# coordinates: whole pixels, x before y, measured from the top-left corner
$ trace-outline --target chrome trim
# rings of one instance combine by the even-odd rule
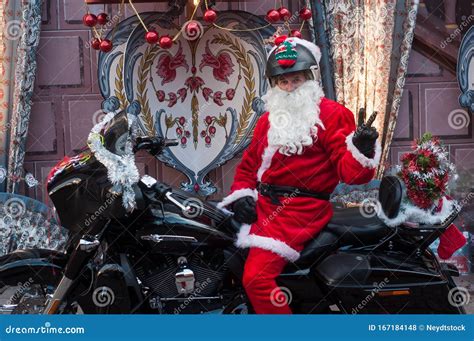
[[[195,279],[194,272],[190,269],[186,267],[184,268],[183,268],[175,274],[175,282],[178,293],[187,295],[192,293],[194,291],[195,287]]]
[[[154,178],[148,175],[143,175],[145,176],[141,177],[140,182],[141,182],[148,188],[150,188],[154,186],[157,182],[158,181]]]
[[[17,306],[17,304],[6,304],[4,305],[0,305],[0,313],[4,314],[5,313],[12,313],[13,311]]]
[[[162,242],[163,241],[174,241],[193,242],[197,242],[198,240],[194,237],[189,236],[173,235],[163,235],[151,234],[153,235],[149,235],[141,236],[141,239],[144,240],[152,241],[158,243]]]
[[[49,193],[50,196],[55,193],[59,190],[72,185],[77,185],[82,182],[82,179],[78,178],[72,178],[52,189]]]
[[[56,311],[51,311],[56,300],[61,302],[71,286],[73,282],[73,280],[63,276],[61,280],[54,293],[52,298],[48,299],[46,306],[43,313],[46,314],[54,314],[55,312]]]
[[[189,212],[191,209],[191,207],[189,206],[184,206],[178,201],[174,198],[172,196],[172,192],[167,192],[165,196],[173,203],[177,206],[185,213]]]
[[[118,196],[122,194],[123,193],[115,191],[114,192],[113,187],[109,187],[107,191],[112,195],[114,196]]]
[[[79,242],[79,246],[80,250],[85,251],[91,251],[95,249],[100,245],[100,241],[96,239],[92,240],[81,239]]]

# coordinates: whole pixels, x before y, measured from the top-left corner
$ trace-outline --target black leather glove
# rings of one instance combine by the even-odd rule
[[[361,123],[357,128],[353,136],[352,141],[354,145],[363,155],[369,158],[373,158],[375,153],[375,145],[376,141],[379,136],[379,134],[375,128],[371,126],[372,122],[375,120],[376,112],[369,119],[366,123]]]
[[[251,224],[257,220],[256,207],[256,203],[251,196],[247,196],[239,199],[234,202],[232,206],[232,209],[234,213],[234,219],[240,223]]]

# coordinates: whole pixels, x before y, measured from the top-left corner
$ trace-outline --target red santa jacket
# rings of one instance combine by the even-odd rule
[[[340,181],[349,184],[360,184],[368,182],[373,178],[381,153],[381,146],[377,143],[375,157],[371,159],[364,156],[352,143],[352,137],[356,127],[353,113],[338,103],[323,97],[320,103],[319,117],[324,127],[318,127],[317,137],[313,145],[305,148],[303,154],[286,156],[280,153],[277,147],[268,145],[267,135],[269,128],[268,112],[262,115],[255,128],[252,140],[237,168],[230,194],[221,201],[219,207],[223,208],[241,197],[252,196],[257,203],[257,221],[251,226],[243,224],[236,243],[240,247],[258,247],[272,251],[291,261],[295,261],[307,241],[315,236],[328,222],[333,215],[331,204],[327,201],[307,197],[289,196],[281,199],[281,206],[273,204],[270,198],[260,195],[256,190],[257,182],[286,186],[292,186],[315,192],[331,193]]]

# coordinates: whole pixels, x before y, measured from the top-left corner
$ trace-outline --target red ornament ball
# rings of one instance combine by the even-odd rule
[[[285,21],[290,19],[291,17],[291,13],[286,7],[282,7],[278,9],[279,14],[281,19],[285,20]]]
[[[306,7],[302,9],[301,9],[299,13],[299,15],[302,20],[308,20],[312,17],[312,13],[311,10]]]
[[[153,30],[149,30],[145,35],[145,40],[150,44],[154,44],[158,42],[159,40],[159,36],[157,32]]]
[[[291,36],[293,37],[302,38],[302,35],[300,31],[295,29],[296,30],[292,30],[291,32]]]
[[[203,16],[203,20],[206,22],[211,24],[215,22],[217,18],[217,14],[214,10],[210,9],[209,9],[207,10],[206,10]]]
[[[210,136],[206,136],[205,141],[206,144],[210,144],[211,142],[211,137]]]
[[[113,46],[112,42],[110,40],[106,39],[105,39],[101,41],[100,46],[100,50],[105,53],[110,52],[112,50]]]
[[[279,21],[280,19],[280,14],[277,10],[273,9],[268,11],[266,17],[268,22],[269,21],[271,23],[275,23]]]
[[[181,140],[180,139],[182,145],[185,145],[187,142],[187,138],[186,137],[182,137]]]
[[[214,126],[210,126],[212,127],[209,127],[209,131],[211,135],[214,135],[216,132],[216,128]]]
[[[275,45],[277,45],[277,46],[284,42],[285,41],[287,37],[286,35],[283,35],[276,37],[274,41]]]
[[[159,43],[160,47],[164,49],[168,49],[172,47],[173,43],[173,42],[172,38],[168,35],[166,35],[159,38]]]
[[[98,14],[97,18],[97,22],[101,25],[106,25],[108,21],[108,15],[105,13],[101,13],[99,14]]]
[[[98,19],[96,18],[98,17],[93,14],[88,13],[83,16],[83,24],[86,26],[90,27],[94,27],[97,23]]]
[[[96,38],[94,38],[91,42],[91,47],[95,50],[99,50],[100,48],[101,43],[100,39]]]

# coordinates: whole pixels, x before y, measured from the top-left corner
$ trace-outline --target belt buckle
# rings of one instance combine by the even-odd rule
[[[280,206],[282,205],[275,192],[271,189],[271,185],[265,183],[261,183],[260,185],[262,189],[261,192],[261,194],[270,198],[272,203],[272,204]]]
[[[264,195],[268,193],[268,185],[263,183],[260,183],[259,186],[259,191],[260,191],[262,195]]]

